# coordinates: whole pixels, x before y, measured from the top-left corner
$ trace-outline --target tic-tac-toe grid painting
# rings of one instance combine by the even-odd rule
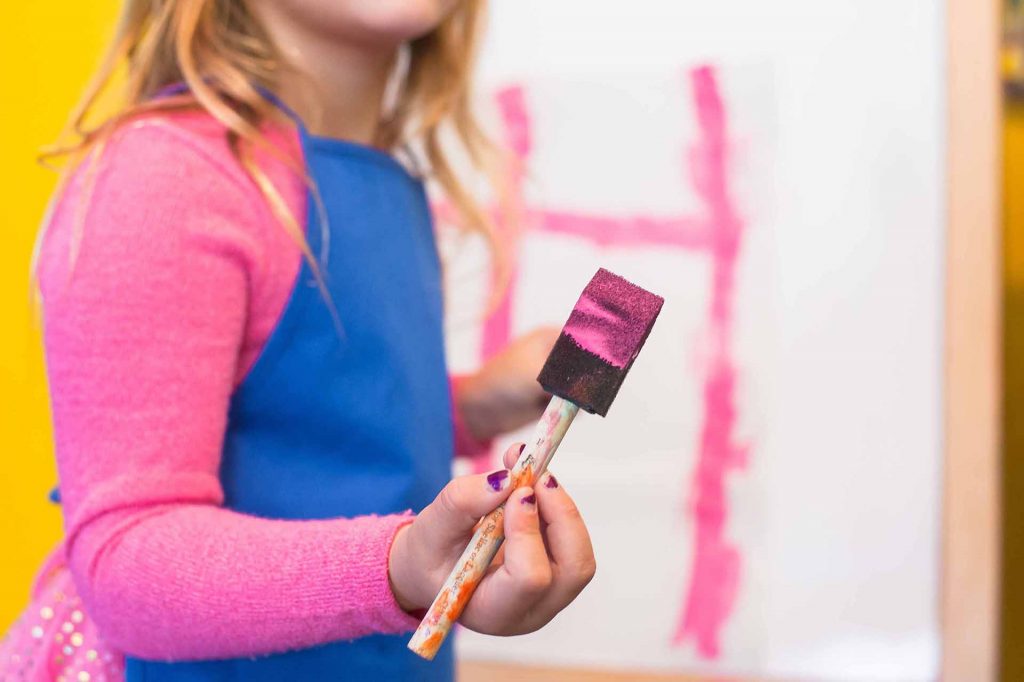
[[[810,471],[832,458],[849,456],[824,444],[800,458],[778,458],[778,425],[773,423],[779,386],[778,277],[775,158],[778,152],[771,69],[700,63],[633,72],[532,76],[493,87],[483,105],[493,133],[514,156],[505,179],[506,205],[492,210],[512,259],[511,279],[501,298],[489,308],[479,295],[491,272],[480,241],[445,240],[452,369],[471,369],[514,337],[540,325],[561,326],[583,285],[602,266],[666,297],[664,312],[606,419],[582,414],[550,465],[588,520],[599,562],[598,576],[578,600],[539,634],[500,640],[461,630],[457,644],[463,657],[541,665],[802,675],[815,679],[929,679],[936,661],[934,557],[866,557],[859,565],[836,571],[816,568],[835,553],[811,539],[782,559],[778,539],[791,531],[780,497],[798,497]],[[930,541],[881,527],[866,493],[863,507],[825,511],[843,517],[836,532],[863,532],[924,546]],[[489,458],[460,465],[480,469],[497,466],[501,443]],[[923,519],[934,514],[925,495],[909,503]],[[838,589],[852,605],[837,612],[831,598]],[[806,623],[820,623],[816,639],[801,636]],[[452,213],[442,202],[436,210],[442,224]]]

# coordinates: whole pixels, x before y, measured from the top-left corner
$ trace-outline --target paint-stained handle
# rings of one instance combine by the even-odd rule
[[[504,504],[485,517],[457,562],[409,643],[408,648],[425,659],[432,660],[465,607],[504,539]],[[528,443],[511,472],[511,485],[513,489],[533,483],[545,470],[579,409],[574,403],[554,396],[537,425],[532,443]]]

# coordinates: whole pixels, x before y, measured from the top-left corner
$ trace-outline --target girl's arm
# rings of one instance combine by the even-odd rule
[[[273,249],[295,249],[268,212],[260,195],[235,165],[221,134],[200,134],[169,124],[137,123],[120,132],[105,150],[85,214],[73,269],[69,264],[83,195],[83,172],[67,189],[40,250],[39,277],[45,316],[44,334],[69,564],[88,610],[111,645],[131,655],[154,659],[201,659],[266,654],[379,632],[402,632],[417,624],[396,603],[388,582],[388,555],[396,531],[412,519],[411,515],[313,521],[277,521],[248,516],[224,509],[218,471],[229,398],[243,368],[238,359],[251,354],[251,327],[269,295],[265,284],[275,278]]]
[[[479,436],[473,432],[467,422],[465,414],[466,409],[463,405],[467,395],[466,387],[472,380],[472,375],[451,375],[450,380],[454,434],[454,448],[455,456],[471,459],[484,456],[490,452],[493,445],[493,437]]]
[[[488,361],[475,373],[452,377],[452,390],[456,454],[460,456],[473,457],[486,454],[496,436],[535,422],[540,417],[551,398],[538,383],[537,377],[560,332],[559,328],[541,327],[515,339]]]

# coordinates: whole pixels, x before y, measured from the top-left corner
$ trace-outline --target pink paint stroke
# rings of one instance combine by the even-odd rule
[[[537,229],[550,233],[555,233],[584,238],[601,247],[632,247],[669,246],[694,250],[707,248],[711,240],[710,227],[701,221],[685,217],[661,217],[641,216],[614,218],[586,215],[554,210],[542,211],[532,211],[527,214]]]
[[[707,324],[711,347],[703,391],[703,410],[697,466],[691,482],[695,533],[693,560],[687,593],[672,641],[677,646],[693,638],[700,656],[714,659],[721,654],[720,634],[732,610],[740,581],[741,559],[738,549],[724,537],[730,513],[724,480],[730,470],[745,467],[748,449],[734,442],[736,373],[732,355],[734,285],[736,264],[744,228],[729,191],[726,113],[713,68],[703,67],[690,72],[700,137],[688,156],[688,169],[693,188],[704,204],[704,216],[602,216],[548,208],[538,209],[526,206],[523,189],[526,164],[532,147],[532,127],[523,87],[504,88],[496,97],[504,126],[504,141],[515,156],[503,191],[504,209],[491,208],[503,244],[509,248],[509,257],[515,259],[523,232],[527,229],[585,239],[598,246],[624,248],[667,247],[706,253],[712,258],[712,282]],[[511,338],[513,303],[519,272],[514,261],[510,264],[510,284],[483,327],[482,355],[485,360],[505,346]],[[450,204],[438,204],[438,219],[451,221],[455,216]],[[477,461],[476,469],[489,469],[498,452]]]
[[[744,227],[729,192],[726,126],[726,114],[712,68],[705,67],[693,71],[691,75],[701,139],[692,149],[688,161],[694,188],[703,201],[711,224],[712,290],[709,311],[710,354],[703,394],[703,417],[697,466],[692,484],[694,494],[695,544],[688,593],[672,642],[679,644],[692,637],[701,656],[713,659],[719,657],[721,631],[732,610],[738,588],[741,566],[739,550],[724,537],[730,509],[725,490],[725,478],[730,469],[744,467],[748,451],[734,441],[736,414],[735,397],[736,375],[731,353],[733,331],[735,270]]]
[[[495,308],[485,321],[482,333],[482,355],[484,360],[491,358],[507,344],[511,337],[512,315],[516,286],[519,274],[516,256],[522,231],[526,228],[526,222],[522,219],[525,169],[532,146],[531,123],[526,106],[524,89],[518,85],[501,89],[495,96],[503,125],[503,136],[505,145],[513,154],[501,188],[503,210],[492,210],[498,240],[508,258],[508,281]],[[494,286],[500,286],[495,268]]]
[[[528,224],[525,218],[524,189],[525,170],[532,146],[532,130],[523,87],[511,86],[496,92],[495,99],[503,125],[503,142],[512,155],[502,179],[498,204],[490,211],[496,232],[495,237],[506,259],[506,283],[501,281],[499,267],[492,268],[492,290],[501,292],[494,308],[484,321],[481,337],[481,355],[484,362],[502,350],[510,342],[515,296],[519,278],[518,254],[521,237]],[[501,454],[496,447],[474,458],[470,468],[476,473],[484,473],[492,468],[496,461],[500,461]]]

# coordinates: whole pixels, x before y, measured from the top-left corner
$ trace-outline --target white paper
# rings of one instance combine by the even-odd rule
[[[521,275],[514,293],[513,331],[520,334],[539,324],[561,324],[596,266],[606,267],[667,298],[664,312],[606,419],[581,414],[551,465],[588,519],[600,565],[596,579],[552,624],[533,635],[502,640],[461,631],[457,643],[462,657],[533,664],[717,672],[827,680],[929,680],[937,676],[941,438],[943,191],[939,4],[921,2],[830,4],[811,3],[700,5],[640,1],[626,13],[581,12],[581,2],[544,3],[497,3],[483,72],[490,89],[519,85],[527,105],[532,142],[524,201],[531,210],[606,218],[704,216],[707,206],[688,167],[692,147],[703,139],[689,73],[705,64],[712,68],[726,114],[729,194],[743,225],[735,271],[728,356],[735,370],[733,442],[745,447],[747,462],[720,475],[727,507],[722,540],[740,556],[735,600],[714,632],[719,650],[701,654],[693,636],[673,641],[693,576],[696,476],[716,327],[708,308],[714,293],[714,257],[707,250],[670,244],[620,245],[543,229],[531,231],[523,242]],[[467,369],[479,360],[480,330],[474,321],[487,259],[479,242],[448,243],[449,338],[452,367]],[[912,43],[897,28],[910,24],[920,33]],[[489,120],[500,131],[498,110],[489,104]],[[864,38],[871,28],[870,52],[850,36]],[[805,24],[784,24],[782,17],[799,15]]]

